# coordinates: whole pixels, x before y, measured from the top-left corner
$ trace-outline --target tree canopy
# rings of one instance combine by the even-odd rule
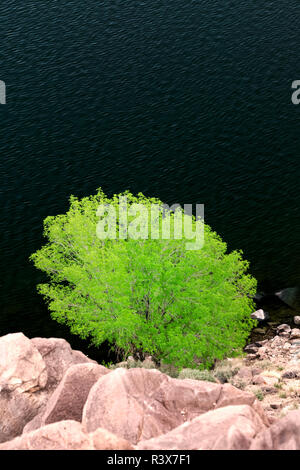
[[[44,222],[44,234],[48,242],[31,257],[36,267],[48,274],[49,282],[38,285],[38,290],[47,301],[53,318],[61,323],[67,324],[72,332],[98,346],[107,340],[123,359],[129,354],[150,354],[158,360],[181,367],[210,367],[216,360],[239,353],[255,323],[249,316],[254,308],[252,299],[256,290],[256,280],[248,273],[249,263],[243,259],[241,250],[227,253],[227,246],[209,226],[203,223],[204,243],[200,250],[186,250],[187,238],[175,239],[173,230],[169,239],[138,238],[118,238],[121,226],[116,220],[117,238],[100,239],[97,230],[99,219],[99,205],[109,205],[119,211],[119,196],[126,197],[129,209],[134,204],[142,204],[146,207],[163,204],[158,199],[145,197],[142,193],[135,196],[128,192],[108,198],[101,189],[95,195],[81,199],[71,196],[69,210],[64,214],[47,217]],[[196,220],[194,216],[190,216],[195,227]],[[159,214],[159,224],[163,219],[163,215]],[[175,213],[171,213],[171,222],[175,217]]]

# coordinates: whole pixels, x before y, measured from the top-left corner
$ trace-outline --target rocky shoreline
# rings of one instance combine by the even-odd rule
[[[287,324],[293,328],[294,323],[293,318],[297,311],[300,311],[300,291],[298,287],[293,287],[281,290],[277,292],[267,293],[261,292],[257,292],[253,299],[256,305],[258,310],[252,314],[252,318],[257,319],[258,323],[257,327],[252,330],[250,337],[250,342],[253,342],[273,338],[276,334],[276,329],[281,324]]]
[[[174,378],[154,368],[151,357],[139,365],[126,362],[110,368],[98,364],[79,351],[73,350],[65,340],[56,338],[37,338],[29,339],[19,332],[0,337],[0,450],[48,450],[67,449],[132,450],[151,449],[155,450],[230,449],[300,449],[300,427],[299,392],[300,368],[297,363],[300,352],[300,330],[284,325],[278,328],[277,334],[273,339],[247,346],[247,357],[224,361],[203,380],[192,379],[182,370],[179,378]]]

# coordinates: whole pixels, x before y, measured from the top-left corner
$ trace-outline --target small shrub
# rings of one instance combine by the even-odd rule
[[[279,390],[283,388],[283,383],[279,381],[278,382],[274,384],[275,385],[273,386]]]
[[[272,368],[273,366],[272,362],[268,360],[264,360],[260,362],[259,363],[259,367],[264,370],[267,369]]]
[[[214,375],[221,383],[225,383],[229,382],[231,378],[235,375],[236,375],[239,370],[239,367],[235,367],[228,363],[216,367],[213,373]]]
[[[245,381],[240,378],[232,378],[229,380],[229,384],[230,383],[237,388],[241,389],[239,390],[244,390],[247,384]]]
[[[128,368],[128,366],[127,362],[123,361],[125,362],[118,363],[113,365],[113,367],[110,367],[114,369],[119,368]]]
[[[179,368],[171,364],[166,364],[162,363],[159,368],[160,372],[161,372],[171,377],[172,378],[178,378],[179,372]]]
[[[142,361],[138,360],[129,360],[131,361],[127,361],[127,367],[128,369],[137,368],[142,368]]]
[[[138,363],[142,362],[141,361],[137,361],[132,358],[126,360],[128,369],[134,368],[138,367]]]
[[[145,369],[155,369],[157,368],[153,362],[149,361],[145,360],[147,361],[143,361],[142,364],[142,366],[141,367]]]
[[[211,372],[207,370],[199,370],[195,369],[185,368],[186,369],[182,369],[178,376],[179,379],[186,379],[199,380],[212,382],[216,382],[216,380],[212,372]]]
[[[254,393],[258,400],[262,401],[264,399],[264,395],[262,391],[260,390],[255,391]]]

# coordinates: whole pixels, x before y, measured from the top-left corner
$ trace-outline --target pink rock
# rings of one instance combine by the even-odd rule
[[[261,359],[266,357],[266,353],[268,352],[268,348],[265,346],[261,346],[263,347],[259,348],[258,353],[259,358]]]
[[[82,363],[92,363],[96,364],[96,361],[91,360],[80,351],[72,350],[71,346],[66,340],[59,338],[40,338],[39,337],[31,339],[31,342],[35,348],[39,351],[46,364],[48,375],[47,387],[54,389],[58,385],[67,369],[72,365]]]
[[[264,425],[258,414],[248,405],[242,405],[238,406],[229,406],[208,412],[182,425],[163,435],[149,440],[143,441],[138,444],[137,449],[142,450],[246,450],[250,447],[252,439],[261,431],[265,429]]]
[[[236,381],[236,379],[240,379],[244,382],[250,384],[252,380],[252,372],[250,368],[246,367],[242,367],[237,373],[234,378]]]
[[[31,431],[50,423],[66,420],[73,420],[81,422],[82,416],[82,411],[90,390],[100,377],[110,372],[110,370],[100,365],[92,363],[85,363],[71,366],[66,372],[62,380],[51,396],[44,410],[28,424],[24,428],[23,433]]]
[[[134,450],[131,444],[127,441],[116,436],[104,429],[97,429],[94,433],[88,434],[84,432],[80,423],[70,420],[67,420],[47,425],[33,432],[27,433],[8,442],[0,444],[0,451],[3,450]]]
[[[290,326],[286,324],[282,324],[277,327],[277,334],[281,336],[289,336],[290,332],[291,332],[291,328]]]
[[[221,393],[219,398],[217,402],[217,407],[223,407],[231,405],[242,405],[247,404],[251,406],[256,400],[255,394],[243,391],[231,385],[232,384],[225,383],[222,387]]]
[[[0,338],[0,391],[10,392],[15,391],[20,393],[35,389],[41,389],[45,387],[47,380],[47,375],[46,366],[41,355],[28,338],[21,333],[9,334]]]
[[[31,418],[23,428],[22,434],[30,432],[35,430],[43,426],[43,418],[44,414],[47,404],[46,400],[45,402],[36,415],[35,415],[32,420]]]
[[[30,433],[23,434],[22,436],[18,437],[13,440],[0,445],[0,450],[93,450],[94,448],[93,440],[90,436],[83,432],[81,424],[75,421],[63,421],[51,424]]]
[[[45,394],[43,390],[47,381],[47,376],[46,365],[40,353],[32,344],[30,340],[21,333],[9,334],[0,338],[0,443],[21,434],[23,428],[39,411],[45,400]]]
[[[90,434],[93,442],[94,448],[97,450],[134,450],[134,447],[127,440],[120,438],[106,430],[107,429],[98,428],[95,432]]]
[[[252,443],[250,449],[253,450],[300,450],[300,410],[290,411],[287,416],[277,421],[269,428],[259,434]]]
[[[299,339],[300,337],[300,329],[296,328],[295,328],[291,330],[290,337],[292,339]]]
[[[260,401],[256,399],[252,406],[252,408],[260,417],[263,423],[266,427],[269,427],[271,423],[271,421],[270,417],[266,415],[265,411]]]
[[[255,385],[266,385],[266,381],[265,380],[262,376],[258,375],[257,375],[253,377],[252,383]]]
[[[117,435],[135,444],[141,440],[145,440],[166,433],[185,422],[191,420],[209,410],[222,406],[230,405],[235,403],[248,404],[254,403],[255,396],[237,389],[228,384],[222,385],[214,383],[187,379],[183,380],[173,379],[157,370],[133,369],[126,370],[122,368],[113,371],[98,380],[91,390],[84,408],[82,422],[87,432],[92,432],[99,427],[104,428]]]

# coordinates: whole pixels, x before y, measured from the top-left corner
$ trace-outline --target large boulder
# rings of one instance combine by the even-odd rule
[[[237,389],[228,384],[223,385],[215,383],[186,379],[185,380],[173,379],[157,370],[135,369],[128,370],[120,368],[102,377],[91,389],[83,411],[82,421],[84,428],[87,432],[92,432],[101,427],[135,444],[141,440],[149,439],[168,432],[182,424],[212,409],[238,403],[252,405],[255,400],[255,396]]]
[[[259,434],[252,443],[250,449],[253,450],[300,450],[300,410],[296,410],[290,412],[287,416],[277,421],[269,428]]]
[[[83,432],[81,424],[75,421],[62,421],[41,428],[32,432],[23,434],[11,441],[0,445],[0,450],[93,450],[93,444],[89,435]]]
[[[249,405],[242,405],[238,406],[229,406],[210,411],[182,425],[163,435],[146,441],[142,441],[138,444],[137,449],[142,450],[246,450],[250,447],[252,439],[260,432],[264,430],[265,427],[259,415]]]
[[[48,424],[65,420],[73,420],[81,422],[83,408],[91,388],[97,381],[102,376],[111,371],[101,365],[90,363],[72,365],[66,372],[62,380],[51,396],[44,410],[29,423],[24,428],[23,433],[31,431]]]
[[[35,348],[39,351],[46,365],[48,374],[47,388],[52,389],[56,388],[68,368],[74,364],[85,363],[92,363],[97,364],[96,361],[91,360],[80,351],[72,350],[71,346],[66,340],[59,338],[41,338],[37,337],[30,340]]]
[[[241,390],[228,383],[226,383],[222,386],[220,395],[218,399],[215,407],[218,408],[233,405],[247,405],[252,406],[256,402],[256,398],[254,394]]]
[[[104,429],[97,429],[94,433],[88,434],[84,432],[80,423],[70,420],[67,420],[47,425],[35,431],[23,435],[3,444],[0,444],[0,451],[3,450],[134,450],[130,443],[116,436]]]
[[[98,366],[96,362],[91,360],[79,351],[74,351],[65,340],[56,338],[35,338],[30,340],[21,333],[15,333],[0,337],[0,442],[3,442],[21,434],[24,429],[36,428],[41,426],[43,417],[49,397],[54,391],[62,379],[66,371],[74,364],[92,364]],[[87,381],[87,386],[91,382]],[[84,385],[83,390],[87,390]]]
[[[94,432],[90,434],[92,439],[95,450],[134,450],[134,448],[130,442],[115,435],[105,429],[99,428]]]
[[[34,418],[41,410],[47,398],[47,394],[42,392],[27,392],[21,393],[13,392],[9,394],[1,391],[0,398],[0,442],[4,442],[13,438],[21,434],[24,426]]]
[[[29,421],[37,414],[45,402],[46,396],[44,389],[47,382],[47,374],[46,365],[41,355],[28,338],[21,333],[9,334],[0,338],[0,442],[3,442],[16,436],[21,433],[24,426]]]
[[[0,338],[0,391],[11,392],[26,392],[31,390],[44,388],[47,382],[47,372],[45,363],[40,353],[33,345],[30,340],[21,333],[9,334]]]

